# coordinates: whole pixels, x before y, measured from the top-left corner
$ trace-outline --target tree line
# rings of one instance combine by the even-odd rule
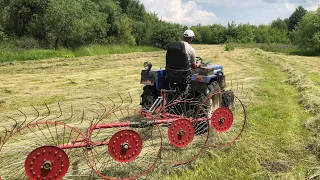
[[[197,25],[189,27],[174,23],[163,21],[157,17],[157,13],[151,13],[146,11],[142,3],[138,0],[0,0],[0,41],[3,43],[10,41],[19,42],[27,48],[57,48],[61,47],[74,48],[91,44],[115,44],[138,45],[149,45],[162,48],[165,48],[168,43],[172,41],[180,40],[183,32],[187,29],[192,29],[196,35],[195,43],[208,44],[219,44],[231,42],[246,43],[293,43],[302,48],[306,48],[310,50],[320,50],[320,10],[309,12],[302,7],[298,7],[289,18],[283,19],[279,18],[267,25],[237,24],[233,21],[226,26],[218,24],[206,25]]]

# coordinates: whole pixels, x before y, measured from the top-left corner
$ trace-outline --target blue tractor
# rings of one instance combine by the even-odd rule
[[[204,63],[201,58],[197,57],[197,60],[201,61],[201,67],[196,69],[192,69],[188,60],[188,59],[183,42],[174,42],[169,44],[166,55],[166,69],[153,69],[151,63],[149,62],[144,63],[145,70],[142,70],[141,75],[141,84],[144,84],[143,93],[141,96],[141,106],[147,110],[151,110],[160,95],[160,90],[165,89],[175,93],[168,93],[166,101],[168,103],[178,99],[182,99],[195,100],[199,102],[205,102],[205,108],[208,113],[212,113],[216,109],[220,107],[225,107],[232,108],[234,99],[233,92],[223,93],[212,96],[212,99],[205,101],[205,100],[210,94],[225,91],[226,86],[224,73],[223,72],[223,66],[219,65],[214,65],[209,63]]]

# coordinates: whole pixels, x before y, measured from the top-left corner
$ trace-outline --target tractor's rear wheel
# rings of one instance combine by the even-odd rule
[[[148,110],[150,109],[157,98],[157,91],[155,87],[156,86],[145,86],[143,89],[143,94],[141,96],[141,101],[140,105],[144,108]]]
[[[203,105],[203,111],[205,111],[207,115],[208,118],[210,118],[212,114],[216,109],[220,108],[222,101],[222,99],[221,94],[218,93],[210,97],[210,101],[209,98],[207,101],[207,99],[210,95],[215,93],[221,91],[221,89],[218,83],[216,82],[212,82],[212,83],[208,85],[207,92],[205,93],[201,93],[200,98],[200,103],[206,102]]]
[[[234,101],[235,97],[234,96],[234,92],[231,90],[227,91],[223,91],[225,92],[223,93],[221,99],[222,97],[221,102],[221,107],[224,107],[230,109],[232,111],[234,110],[235,106]]]
[[[201,93],[199,99],[199,103],[201,104],[201,108],[197,111],[199,111],[198,113],[205,118],[210,118],[213,112],[221,106],[221,95],[219,94],[218,93],[212,96],[209,96],[215,93],[220,91],[220,87],[217,82],[212,82],[214,83],[209,84],[206,93]],[[209,125],[207,121],[202,121],[204,122],[199,122],[198,126],[202,128],[197,129],[196,134],[197,135],[207,132],[209,127],[207,126]]]

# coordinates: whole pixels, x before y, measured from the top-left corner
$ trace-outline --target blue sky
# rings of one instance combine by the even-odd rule
[[[262,24],[267,24],[280,17],[281,19],[289,17],[294,12],[295,8],[301,5],[308,10],[315,10],[320,2],[320,0],[194,0],[190,1],[186,0],[140,0],[145,6],[147,11],[151,12],[155,12],[164,20],[178,23],[186,25],[195,25],[199,23],[204,25],[216,23],[225,25],[233,20],[238,24],[241,23],[248,23],[257,25]]]

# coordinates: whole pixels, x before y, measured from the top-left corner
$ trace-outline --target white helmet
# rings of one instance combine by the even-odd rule
[[[186,30],[183,35],[183,37],[189,38],[187,37],[191,38],[194,38],[195,36],[194,32],[191,30]]]

